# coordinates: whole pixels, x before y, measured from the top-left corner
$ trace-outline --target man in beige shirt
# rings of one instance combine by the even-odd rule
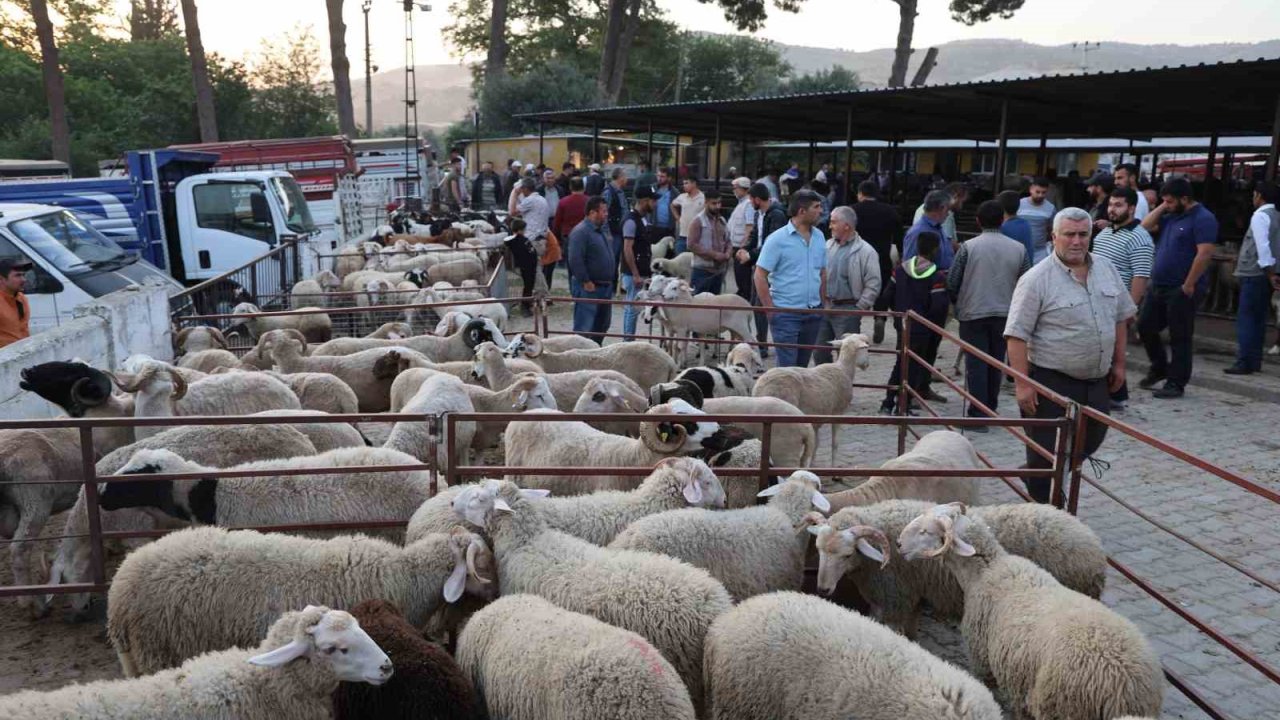
[[[1009,365],[1031,379],[1076,402],[1107,414],[1110,408],[1109,393],[1119,388],[1125,380],[1126,321],[1137,311],[1116,269],[1105,258],[1088,252],[1092,231],[1092,219],[1085,210],[1067,207],[1053,218],[1050,255],[1019,278],[1013,295],[1004,334],[1008,344]],[[1055,403],[1039,398],[1031,383],[1016,380],[1016,399],[1023,417],[1060,418],[1066,411]],[[1024,478],[1024,483],[1035,502],[1051,502],[1049,477]],[[1085,456],[1094,453],[1104,440],[1107,427],[1092,421],[1087,424]],[[1056,432],[1053,428],[1036,428],[1028,433],[1036,443],[1052,453]],[[1029,447],[1026,452],[1028,468],[1049,468],[1052,464]]]
[[[699,188],[697,180],[693,176],[685,179],[683,184],[684,192],[671,202],[671,210],[677,224],[677,238],[675,246],[676,255],[687,251],[689,230],[697,217],[703,212],[706,196]]]

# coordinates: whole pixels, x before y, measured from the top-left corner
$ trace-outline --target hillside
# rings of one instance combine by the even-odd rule
[[[1040,46],[1017,40],[988,39],[959,41],[940,45],[939,61],[928,80],[933,84],[1003,79],[1080,71],[1084,53],[1068,45]],[[1252,44],[1217,44],[1189,46],[1106,43],[1088,53],[1088,70],[1097,72],[1171,65],[1206,63],[1280,56],[1280,39]],[[470,106],[471,73],[463,64],[417,66],[420,124],[438,130],[466,116]],[[837,49],[779,45],[786,59],[801,73],[842,65],[856,72],[867,86],[883,86],[889,74],[893,55],[892,48],[858,52]],[[404,124],[404,73],[399,68],[374,74],[374,126],[379,128]],[[357,122],[364,124],[364,76],[352,77]],[[925,48],[916,49],[908,77],[914,73]]]

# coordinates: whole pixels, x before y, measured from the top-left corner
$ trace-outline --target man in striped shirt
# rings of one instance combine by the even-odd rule
[[[1137,192],[1128,187],[1115,187],[1110,194],[1106,215],[1111,223],[1094,238],[1092,252],[1109,260],[1116,269],[1125,285],[1135,305],[1139,304],[1145,292],[1151,275],[1154,252],[1154,244],[1150,235],[1141,225],[1135,214],[1137,207]],[[1111,394],[1112,410],[1122,410],[1128,398],[1127,383]]]

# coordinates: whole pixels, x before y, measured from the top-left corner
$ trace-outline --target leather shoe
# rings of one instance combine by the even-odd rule
[[[883,342],[885,334],[885,329],[886,321],[884,317],[876,317],[874,320],[874,324],[872,342],[877,345]]]
[[[1166,382],[1166,384],[1153,392],[1153,397],[1161,399],[1174,399],[1183,397],[1184,393],[1184,389],[1180,387],[1171,385]]]
[[[1150,389],[1166,378],[1165,374],[1148,373],[1143,379],[1139,381],[1139,387],[1146,389]]]
[[[922,398],[929,401],[945,403],[948,402],[948,398],[940,395],[931,388],[927,388],[920,393]]]
[[[1255,373],[1255,370],[1238,366],[1232,366],[1223,369],[1223,373],[1230,375],[1250,375]]]

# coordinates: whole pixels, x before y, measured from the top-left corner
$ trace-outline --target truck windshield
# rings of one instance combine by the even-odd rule
[[[17,221],[9,225],[9,229],[40,255],[69,276],[87,273],[109,266],[126,264],[135,259],[112,241],[68,212],[63,211]]]
[[[270,182],[281,204],[287,227],[294,232],[303,233],[309,233],[316,230],[307,202],[297,182],[293,178],[275,177]]]

